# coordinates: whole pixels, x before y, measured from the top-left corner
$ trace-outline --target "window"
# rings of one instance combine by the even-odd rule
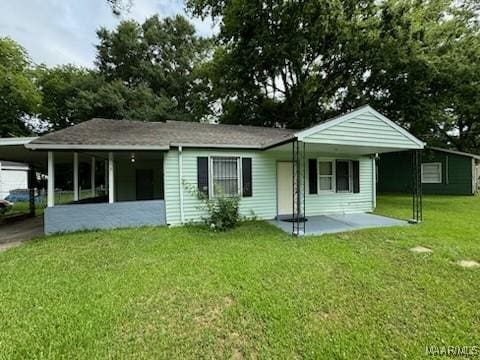
[[[421,166],[421,175],[422,183],[429,184],[437,184],[442,183],[442,164],[440,163],[423,163]]]
[[[351,180],[350,161],[346,160],[337,160],[336,165],[336,186],[337,192],[351,192]]]
[[[235,157],[211,157],[212,181],[212,191],[211,196],[214,197],[223,195],[226,196],[234,196],[239,194],[239,158]]]
[[[319,161],[318,165],[319,169],[319,190],[320,192],[325,191],[333,191],[334,189],[334,166],[333,161]]]

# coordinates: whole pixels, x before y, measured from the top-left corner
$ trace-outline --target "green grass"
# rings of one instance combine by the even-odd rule
[[[0,357],[9,358],[210,358],[404,358],[425,357],[425,345],[480,345],[480,269],[461,269],[454,262],[460,259],[480,260],[480,197],[426,197],[425,202],[425,222],[417,226],[375,229],[320,237],[293,238],[262,222],[245,223],[228,233],[216,234],[201,228],[152,228],[71,234],[40,239],[0,254]],[[410,217],[410,199],[398,195],[379,198],[378,213],[402,217]],[[417,245],[432,247],[432,255],[414,254],[407,249]]]

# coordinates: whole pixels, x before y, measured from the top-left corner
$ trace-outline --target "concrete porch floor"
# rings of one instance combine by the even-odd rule
[[[318,235],[343,232],[369,228],[396,226],[401,226],[408,225],[409,222],[373,214],[363,213],[358,214],[338,214],[314,216],[307,216],[308,221],[305,224],[305,235]],[[288,233],[292,233],[292,223],[279,220],[271,220],[270,223]]]

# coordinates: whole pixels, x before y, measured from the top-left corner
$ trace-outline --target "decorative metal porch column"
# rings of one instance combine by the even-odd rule
[[[297,140],[292,143],[292,177],[293,191],[292,202],[293,200],[292,209],[293,212],[292,217],[292,234],[296,236],[301,236],[305,234],[305,160],[305,143],[304,143]]]
[[[412,154],[413,159],[412,164],[413,181],[412,192],[412,216],[411,223],[420,223],[423,219],[422,186],[421,170],[422,160],[422,150],[414,150]]]
[[[34,166],[31,164],[29,164],[27,183],[28,183],[29,197],[29,215],[31,216],[35,216],[35,188],[37,184],[36,173]]]

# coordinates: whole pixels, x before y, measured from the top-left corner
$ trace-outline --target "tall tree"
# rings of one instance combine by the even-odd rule
[[[303,127],[365,103],[371,104],[426,140],[449,142],[459,148],[473,149],[478,130],[478,118],[474,115],[478,100],[471,98],[479,89],[480,79],[478,50],[479,46],[478,2],[445,0],[362,0],[288,1],[276,0],[246,1],[187,0],[187,5],[194,14],[203,17],[212,16],[220,22],[219,46],[211,63],[204,67],[206,76],[212,89],[212,96],[219,98],[222,106],[221,121],[293,127]]]
[[[36,76],[38,85],[43,95],[43,99],[38,116],[41,119],[48,123],[48,130],[58,130],[82,121],[87,119],[82,117],[84,114],[80,112],[77,103],[80,94],[86,91],[97,91],[103,83],[95,71],[77,67],[73,65],[67,65],[50,68],[42,65],[36,68]]]
[[[134,21],[123,21],[113,32],[103,28],[97,32],[101,43],[97,46],[98,52],[96,62],[100,73],[108,81],[115,81],[120,80],[129,89],[147,88],[164,104],[171,102],[174,106],[165,106],[164,110],[171,109],[163,115],[167,118],[187,120],[198,120],[203,114],[204,107],[200,106],[203,91],[200,87],[195,69],[207,58],[210,42],[196,35],[194,26],[181,16],[170,18],[161,19],[157,16],[153,16],[141,24]]]
[[[31,65],[26,52],[21,46],[14,41],[8,38],[0,38],[0,137],[17,136],[28,135],[30,132],[26,123],[28,117],[35,115],[41,101],[41,97],[34,82]]]

